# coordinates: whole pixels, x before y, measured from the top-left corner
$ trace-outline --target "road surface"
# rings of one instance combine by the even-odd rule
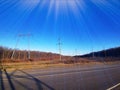
[[[77,66],[68,67],[56,68],[40,69],[22,70],[17,69],[13,71],[9,72],[6,70],[1,70],[0,73],[0,90],[105,90],[119,83],[120,83],[120,64],[116,65],[105,65],[87,66],[83,67],[79,66],[75,65]],[[116,88],[120,89],[119,87]],[[116,90],[118,89],[113,89]]]

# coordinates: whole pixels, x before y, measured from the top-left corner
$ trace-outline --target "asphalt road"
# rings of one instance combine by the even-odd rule
[[[77,66],[68,67],[56,68],[40,69],[22,70],[17,69],[13,71],[9,72],[6,70],[3,71],[2,69],[0,72],[0,90],[105,90],[119,83],[120,83],[120,64],[116,65],[105,65],[87,66],[86,66],[83,67],[75,65]],[[117,89],[113,89],[116,90],[118,90]],[[118,89],[119,90],[119,89],[117,86]]]

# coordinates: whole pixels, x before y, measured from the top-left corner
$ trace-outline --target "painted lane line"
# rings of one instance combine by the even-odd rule
[[[116,88],[116,87],[120,86],[120,83],[118,83],[118,84],[111,87],[106,90],[111,90]]]

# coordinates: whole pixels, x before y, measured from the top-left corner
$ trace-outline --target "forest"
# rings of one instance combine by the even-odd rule
[[[26,50],[22,50],[16,49],[16,50],[9,48],[0,46],[0,60],[8,62],[11,61],[39,61],[37,60],[41,61],[40,60],[46,61],[44,60],[59,60],[60,56],[59,54],[48,52],[33,51],[30,51],[30,59],[28,58],[28,54],[29,52]],[[69,56],[63,56],[62,54],[62,59],[67,59],[71,57]],[[13,53],[14,51],[14,55]]]
[[[26,50],[22,50],[16,49],[16,50],[9,48],[0,46],[0,61],[9,62],[20,62],[24,61],[22,62],[27,61],[42,61],[55,60],[57,61],[58,60],[59,62],[60,58],[60,54],[53,53],[49,52],[31,51],[30,52],[30,58],[28,58],[29,56],[28,57],[29,53],[28,55],[29,52]],[[95,61],[99,61],[104,58],[105,61],[111,61],[111,60],[113,61],[120,60],[120,47],[115,47],[117,48],[111,48],[109,49],[96,52],[92,52],[88,54],[83,55],[71,56],[67,56],[61,55],[62,59],[62,61],[69,61],[69,63],[73,62],[86,61],[92,60]],[[13,53],[14,51],[14,55]]]

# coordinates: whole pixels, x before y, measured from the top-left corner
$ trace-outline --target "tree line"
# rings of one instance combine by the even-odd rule
[[[28,51],[26,50],[22,50],[16,49],[14,55],[13,53],[14,51],[14,49],[9,48],[0,46],[0,60],[7,61],[27,61],[28,59]],[[30,59],[31,61],[46,60],[59,60],[60,55],[55,53],[47,52],[34,51],[30,51]],[[62,56],[63,59],[65,59],[69,58],[69,56]],[[13,59],[12,56],[12,54],[13,55]]]

